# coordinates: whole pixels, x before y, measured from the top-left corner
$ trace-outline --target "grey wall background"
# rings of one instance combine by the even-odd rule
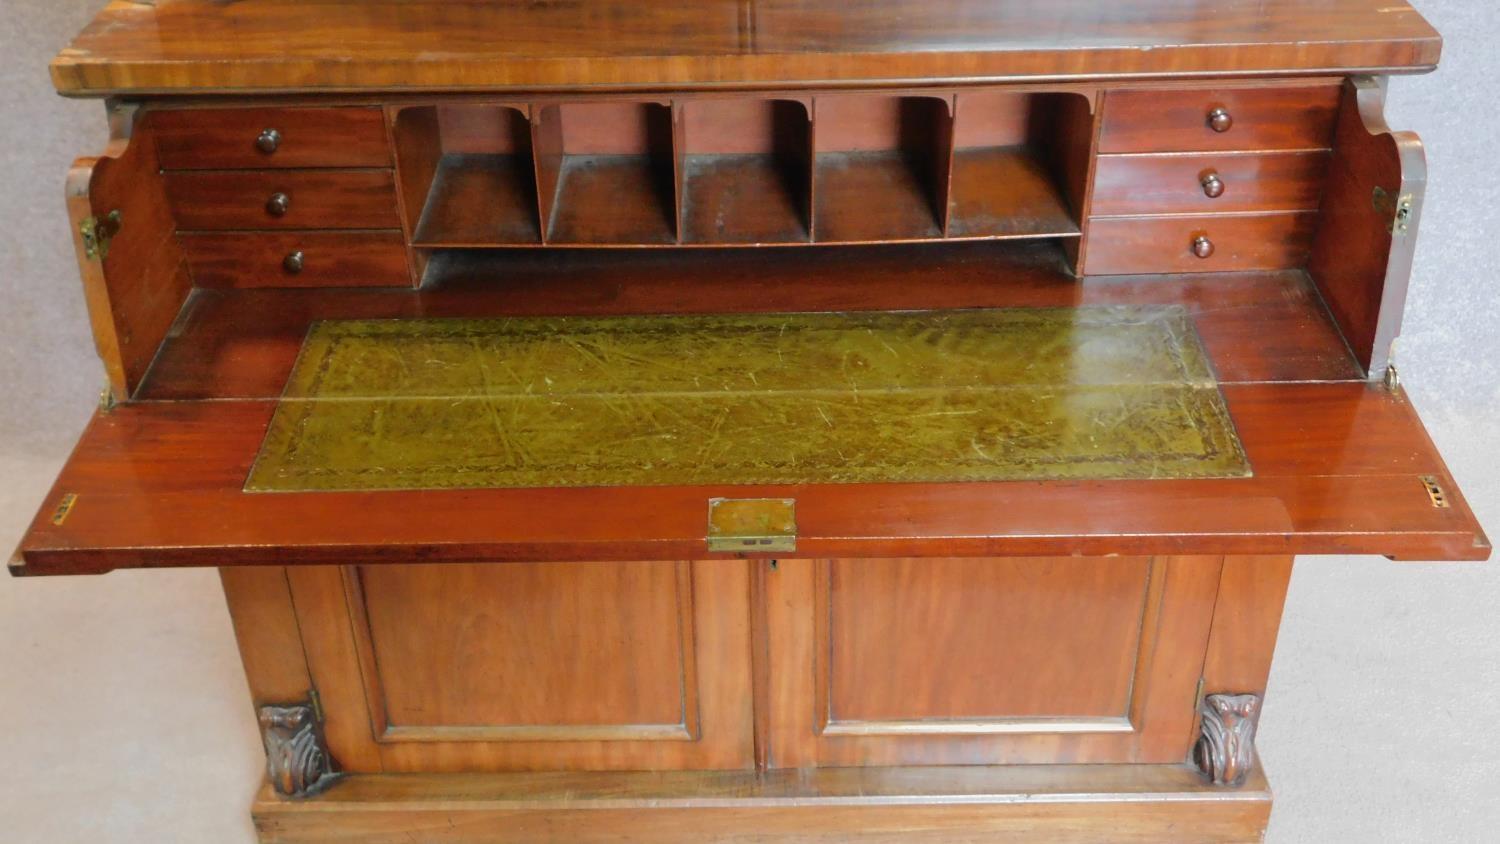
[[[252,841],[247,809],[263,760],[215,573],[197,570],[19,581],[0,576],[0,836],[9,842]],[[1500,822],[1500,732],[1488,723],[1500,690],[1500,569],[1495,565],[1396,564],[1371,558],[1304,558],[1297,565],[1258,742],[1278,797],[1269,841],[1493,841]],[[74,156],[98,152],[105,138],[102,108],[95,102],[70,102],[52,94],[46,63],[104,2],[100,0],[2,0],[0,34],[0,389],[0,546],[14,547],[94,404],[104,378],[93,352],[61,196],[63,174]],[[1500,164],[1500,109],[1495,108],[1493,79],[1500,77],[1500,13],[1486,0],[1415,0],[1447,40],[1442,70],[1433,75],[1394,80],[1390,123],[1421,132],[1428,146],[1431,175],[1408,317],[1398,358],[1405,383],[1482,521],[1500,536],[1500,451],[1495,420],[1500,417],[1500,211],[1493,172]]]

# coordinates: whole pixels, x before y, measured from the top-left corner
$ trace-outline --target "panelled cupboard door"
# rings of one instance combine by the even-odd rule
[[[1193,732],[1195,700],[1221,568],[1219,557],[1055,558],[786,560],[764,568],[769,669],[769,760],[772,767],[875,765],[1174,762],[1186,760]]]
[[[428,771],[731,769],[753,766],[748,563],[744,561],[666,562],[436,564],[296,568],[288,573],[312,677],[326,714],[325,728],[333,755],[345,771]]]

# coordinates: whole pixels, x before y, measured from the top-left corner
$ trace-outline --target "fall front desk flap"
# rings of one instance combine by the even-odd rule
[[[1178,306],[1079,308],[755,315],[325,321],[312,325],[245,487],[249,491],[380,490],[500,487],[895,482],[1244,477],[1251,471],[1190,317]]]

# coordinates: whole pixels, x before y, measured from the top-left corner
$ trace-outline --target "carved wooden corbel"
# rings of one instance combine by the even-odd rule
[[[279,706],[262,706],[258,712],[267,759],[267,769],[270,781],[277,793],[291,797],[304,797],[316,794],[337,778],[332,759],[326,747],[315,708],[309,703]]]
[[[1198,766],[1216,785],[1237,787],[1243,784],[1254,764],[1254,740],[1260,697],[1252,694],[1213,694],[1205,696],[1200,705],[1201,735],[1195,747],[1194,758]]]

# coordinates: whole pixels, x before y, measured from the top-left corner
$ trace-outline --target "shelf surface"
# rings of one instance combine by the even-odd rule
[[[806,243],[808,239],[806,200],[795,191],[785,163],[769,154],[686,155],[683,209],[683,243],[703,244]]]
[[[820,152],[816,157],[814,183],[815,207],[814,222],[815,238],[821,242],[893,242],[941,238],[942,232],[919,169],[921,164],[905,153],[896,151]]]
[[[580,245],[669,245],[675,241],[670,176],[659,172],[658,165],[645,155],[565,155],[562,160],[556,200],[548,233],[549,242]]]
[[[682,87],[805,83],[877,83],[1051,78],[1417,71],[1435,66],[1442,46],[1436,31],[1403,0],[1232,0],[1187,4],[1173,0],[1121,0],[1103,6],[1095,0],[883,0],[874,3],[839,0],[706,0],[690,4],[612,0],[587,4],[477,3],[470,0],[258,0],[252,3],[186,0],[153,3],[113,0],[52,63],[52,79],[60,93],[82,96],[154,92],[246,92],[582,88],[597,84],[615,87]]]
[[[538,251],[507,252],[503,262],[460,262],[429,290],[201,290],[192,295],[138,398],[95,416],[33,525],[13,566],[18,573],[74,573],[143,566],[442,561],[705,559],[707,502],[714,497],[796,499],[797,554],[819,557],[1122,554],[1378,553],[1406,559],[1484,559],[1490,548],[1404,394],[1365,383],[1303,273],[1224,274],[1211,279],[1159,276],[1072,280],[1058,270],[1057,255],[1037,245],[1000,252],[998,243],[916,248],[739,251],[731,262],[710,250],[571,253],[569,261]],[[906,310],[918,307],[1057,307],[1101,304],[1178,305],[1192,318],[1255,476],[1246,478],[615,487],[248,493],[243,488],[309,326],[316,320],[651,313]],[[1444,490],[1447,507],[1434,506],[1427,483]]]
[[[1080,230],[1057,187],[1040,162],[1024,147],[955,149],[952,172],[948,235],[953,238],[976,237],[1023,237],[1079,234]]]
[[[541,244],[533,165],[530,155],[447,154],[441,160],[413,239],[416,246],[457,246],[499,244]]]

